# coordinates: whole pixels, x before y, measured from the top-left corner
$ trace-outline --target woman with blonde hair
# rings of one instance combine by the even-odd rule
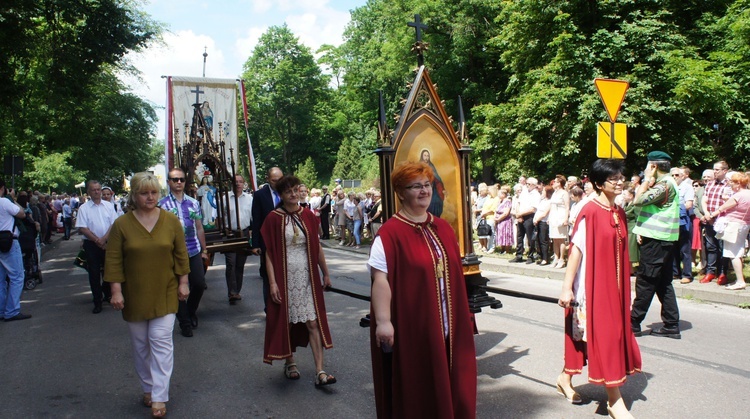
[[[110,230],[107,246],[104,279],[111,284],[111,305],[116,310],[121,310],[129,329],[134,352],[136,371],[140,380],[143,393],[143,404],[152,409],[152,416],[158,418],[166,416],[166,403],[169,398],[169,385],[174,363],[173,330],[179,301],[187,300],[189,293],[188,274],[190,270],[187,249],[182,225],[176,216],[157,207],[160,195],[160,183],[152,173],[141,172],[134,175],[130,181],[131,191],[128,200],[130,211],[116,219]]]

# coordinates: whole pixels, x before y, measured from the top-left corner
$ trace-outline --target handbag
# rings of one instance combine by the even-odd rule
[[[725,226],[723,226],[721,231],[716,231],[715,237],[728,243],[736,243],[739,237],[739,231],[742,224],[738,222],[727,222]]]
[[[9,252],[12,247],[13,241],[14,239],[12,231],[6,230],[2,230],[4,231],[0,231],[0,252],[5,253]]]
[[[586,311],[585,304],[578,304],[572,308],[572,336],[573,340],[587,342],[586,325]]]
[[[728,224],[728,219],[724,216],[719,216],[715,221],[713,227],[717,238],[720,238],[719,235],[724,233],[724,231],[726,228]]]
[[[492,229],[485,219],[481,219],[477,227],[477,232],[478,236],[491,236],[492,234]]]
[[[87,261],[85,249],[81,248],[78,253],[73,263],[76,266],[81,268],[85,270],[87,270]]]

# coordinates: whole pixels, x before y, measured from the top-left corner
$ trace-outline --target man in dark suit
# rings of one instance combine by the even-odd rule
[[[260,232],[263,223],[267,215],[274,210],[281,199],[275,188],[277,181],[283,177],[283,173],[279,167],[273,167],[268,171],[266,179],[268,183],[254,193],[254,197],[252,205],[252,252],[260,257],[260,272],[263,282],[263,290],[264,308],[268,298],[269,292],[269,285],[265,259],[266,247]]]
[[[328,186],[323,186],[322,189],[323,195],[319,209],[320,215],[322,234],[321,239],[326,240],[330,239],[330,228],[329,224],[330,220],[331,204],[331,196],[328,192]]]

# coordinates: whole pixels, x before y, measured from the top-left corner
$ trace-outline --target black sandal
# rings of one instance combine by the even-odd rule
[[[336,383],[336,378],[332,375],[329,374],[322,370],[317,373],[315,383],[315,387],[319,387]]]

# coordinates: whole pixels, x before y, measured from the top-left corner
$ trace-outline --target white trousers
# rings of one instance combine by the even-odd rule
[[[136,371],[140,379],[143,393],[151,393],[153,402],[167,402],[169,398],[169,390],[170,380],[173,369],[174,358],[173,345],[173,329],[175,321],[175,314],[169,314],[162,317],[140,322],[127,322],[130,332],[134,353]]]

